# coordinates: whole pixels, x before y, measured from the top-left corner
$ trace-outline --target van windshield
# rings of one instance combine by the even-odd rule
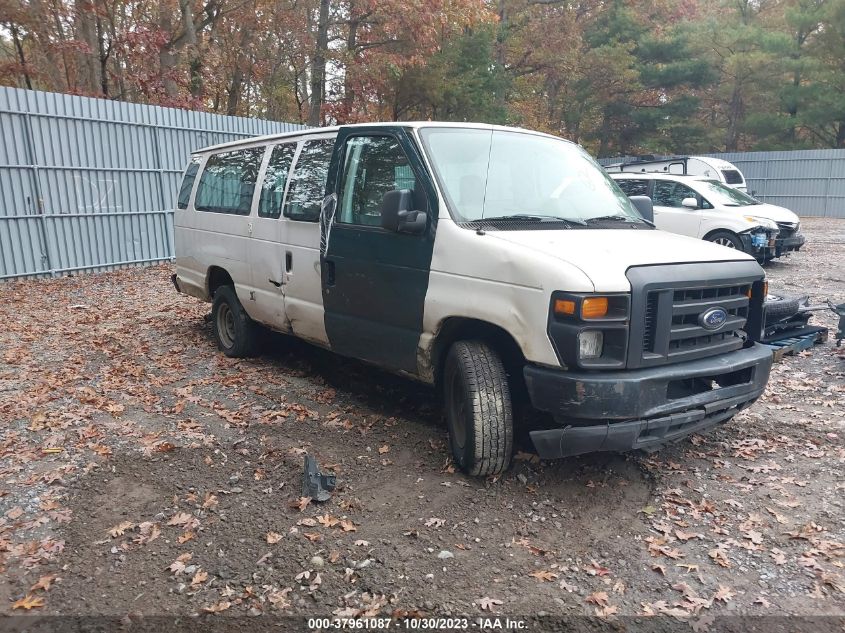
[[[703,180],[699,182],[699,192],[712,203],[722,206],[745,206],[758,205],[762,203],[749,195],[732,187],[729,187],[716,180]]]
[[[511,220],[564,223],[571,227],[618,228],[625,225],[645,223],[627,197],[589,154],[577,145],[558,139],[522,132],[488,129],[430,127],[421,129],[422,140],[454,220],[460,222]]]

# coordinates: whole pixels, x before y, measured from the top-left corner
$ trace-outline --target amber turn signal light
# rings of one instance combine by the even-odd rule
[[[575,311],[575,302],[571,300],[557,299],[554,303],[554,313],[561,315],[574,315]]]
[[[605,317],[608,312],[608,297],[587,297],[582,301],[581,310],[581,315],[583,319],[595,319]]]

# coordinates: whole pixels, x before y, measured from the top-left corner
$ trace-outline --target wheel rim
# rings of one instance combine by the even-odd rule
[[[719,237],[713,240],[714,243],[720,245],[730,248],[734,249],[736,248],[732,240],[726,237]]]
[[[449,384],[448,402],[452,439],[456,447],[462,451],[466,443],[466,422],[467,400],[463,389],[460,373],[456,371],[452,374]]]
[[[217,314],[217,327],[218,335],[222,344],[227,348],[231,348],[234,344],[235,336],[235,326],[234,315],[231,309],[227,303],[224,302],[220,304]]]

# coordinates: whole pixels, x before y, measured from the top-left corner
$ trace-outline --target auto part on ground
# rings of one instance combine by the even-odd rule
[[[833,310],[839,317],[838,329],[836,333],[836,343],[838,347],[840,345],[842,340],[845,339],[845,303],[834,306],[830,306]]]
[[[775,361],[779,361],[783,356],[797,353],[827,340],[828,336],[828,328],[809,325],[809,319],[814,311],[830,309],[830,304],[810,305],[808,297],[795,298],[769,294],[765,303],[765,322],[763,336],[760,342],[772,348]]]
[[[331,497],[331,491],[335,489],[336,485],[336,475],[332,474],[324,474],[320,472],[315,458],[306,454],[304,457],[304,467],[302,487],[302,496],[311,498],[313,500],[321,502],[326,501]]]

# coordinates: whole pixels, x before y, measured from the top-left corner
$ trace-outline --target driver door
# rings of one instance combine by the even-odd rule
[[[436,193],[413,140],[405,128],[398,126],[376,126],[364,128],[341,128],[334,147],[327,187],[328,200],[335,200],[323,205],[321,252],[322,287],[326,332],[332,351],[371,362],[391,369],[417,373],[417,356],[434,242],[436,217]],[[414,209],[426,212],[425,229],[417,235],[382,228],[381,205],[385,194],[396,190],[410,191]]]
[[[654,180],[652,196],[655,224],[658,229],[670,232],[693,237],[699,237],[699,230],[701,222],[701,214],[699,209],[691,209],[682,205],[682,201],[686,198],[694,198],[701,203],[700,198],[694,190],[682,183],[670,180]]]

